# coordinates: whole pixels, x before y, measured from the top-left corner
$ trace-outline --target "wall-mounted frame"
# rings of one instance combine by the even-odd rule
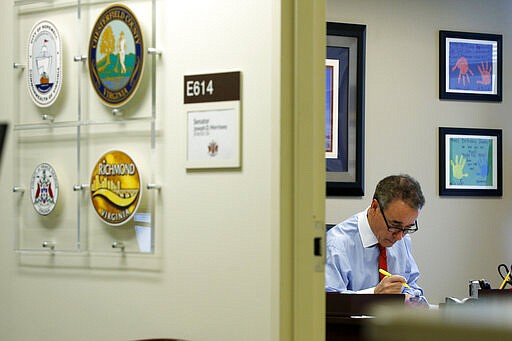
[[[441,31],[439,33],[439,99],[447,99],[481,101],[492,101],[497,102],[502,101],[502,35],[495,34],[475,33],[451,31]]]
[[[439,127],[439,195],[444,196],[502,196],[502,130],[496,129],[463,128]]]
[[[365,69],[365,51],[366,25],[327,22],[326,51],[326,110],[325,114],[326,130],[326,196],[364,196],[364,113]]]

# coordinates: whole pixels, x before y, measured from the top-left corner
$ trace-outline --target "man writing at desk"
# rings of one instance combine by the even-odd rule
[[[419,183],[409,175],[392,175],[381,180],[376,187],[370,207],[335,226],[327,232],[325,278],[325,290],[346,293],[406,294],[406,297],[423,295],[423,290],[416,284],[419,277],[419,270],[412,254],[410,234],[418,231],[417,218],[425,202]],[[379,273],[379,267],[394,275],[386,277]]]

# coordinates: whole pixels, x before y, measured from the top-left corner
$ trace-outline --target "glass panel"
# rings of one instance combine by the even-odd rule
[[[122,124],[110,125],[106,124],[98,125],[90,125],[82,127],[82,159],[87,160],[82,167],[82,183],[90,186],[83,192],[83,211],[81,225],[88,225],[88,240],[89,250],[93,252],[153,252],[154,226],[154,200],[155,190],[148,190],[147,186],[152,183],[151,179],[153,175],[153,153],[150,145],[152,120],[140,121],[133,120]],[[125,204],[123,199],[131,196],[126,192],[136,190],[135,186],[123,183],[123,176],[133,179],[134,175],[128,174],[129,166],[123,167],[129,162],[121,161],[112,162],[103,157],[107,154],[116,154],[112,151],[120,151],[131,158],[140,177],[140,187],[138,206],[133,205],[131,201]],[[124,166],[117,171],[122,176],[117,176],[108,170],[101,174],[97,169],[111,166],[115,169],[119,164]],[[123,215],[127,211],[127,217]]]
[[[79,237],[76,220],[77,214],[77,195],[73,189],[73,182],[76,178],[76,128],[65,128],[59,129],[50,128],[46,129],[19,130],[14,131],[17,150],[14,163],[17,167],[14,196],[17,203],[16,213],[17,217],[16,250],[44,250],[52,245],[42,245],[46,242],[54,244],[55,251],[76,251]]]
[[[140,83],[135,93],[124,105],[117,107],[105,105],[96,92],[89,76],[88,57],[89,41],[94,24],[100,14],[112,2],[99,0],[73,1],[56,0],[50,1],[20,0],[14,2],[14,87],[15,91],[14,154],[15,175],[13,189],[16,203],[15,249],[22,252],[37,252],[51,250],[57,252],[87,251],[113,254],[121,252],[132,253],[154,253],[155,199],[159,185],[154,183],[156,158],[155,154],[156,136],[155,91],[156,59],[159,53],[154,53],[155,29],[155,1],[124,1],[125,5],[135,14],[143,32],[144,42],[143,56],[145,60]],[[141,175],[141,199],[130,220],[116,227],[103,222],[92,204],[90,187],[92,171],[101,156],[110,150],[120,150],[132,157]],[[62,87],[55,101],[47,106],[38,105],[31,97],[27,83],[29,68],[28,50],[29,38],[35,24],[43,19],[48,20],[59,30],[62,52]],[[58,180],[58,196],[56,205],[50,210],[46,201],[43,208],[33,204],[35,196],[33,189],[38,186],[44,187],[45,195],[52,197],[57,193],[57,188],[50,188],[48,179],[41,175],[42,169]],[[121,191],[125,196],[127,191]]]
[[[79,27],[76,23],[77,13],[76,2],[64,1],[41,2],[33,1],[21,1],[15,2],[14,39],[14,49],[15,82],[14,86],[15,96],[16,123],[45,123],[49,121],[60,122],[76,121],[78,94],[76,87],[79,75],[73,59],[74,52],[77,48],[77,39],[80,35]],[[41,25],[42,20],[48,21],[58,33],[53,35],[45,33],[52,32],[50,28]],[[59,49],[62,54],[57,55]]]
[[[82,105],[82,119],[87,122],[97,123],[95,122],[115,121],[121,116],[125,119],[151,118],[153,110],[152,103],[153,56],[146,51],[153,45],[153,1],[126,1],[123,6],[127,7],[135,16],[142,32],[143,40],[143,49],[141,54],[137,55],[133,45],[132,34],[125,23],[117,19],[118,25],[112,25],[111,40],[104,38],[107,29],[95,29],[95,24],[102,12],[113,4],[99,1],[88,1],[82,4],[81,18],[84,29],[83,38],[83,49],[81,54],[88,57],[81,70],[83,94]],[[130,62],[135,55],[143,59],[143,69],[135,91],[123,104],[109,103],[97,93],[90,76],[90,68],[97,70],[109,70],[114,73],[113,82],[119,82],[119,85],[105,82],[105,87],[97,86],[98,91],[102,93],[112,89],[126,89],[128,84],[122,77],[122,65],[126,66],[127,74],[135,73],[130,68]],[[89,59],[89,42],[93,32],[101,34],[98,45],[102,42],[110,47],[103,50],[98,46],[96,49],[95,60]],[[125,57],[121,58],[120,45],[126,46]],[[121,44],[121,33],[125,38],[126,44]],[[97,66],[88,66],[95,61]],[[106,60],[111,61],[107,65]],[[102,75],[97,76],[102,79]],[[121,63],[123,58],[125,62]]]

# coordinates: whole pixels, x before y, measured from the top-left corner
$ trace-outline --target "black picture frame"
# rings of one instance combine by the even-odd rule
[[[502,129],[463,128],[445,127],[439,127],[439,196],[490,196],[499,197],[503,195],[502,182]]]
[[[338,119],[336,124],[332,118],[329,122],[329,109],[334,107],[327,102],[335,96],[326,88],[326,196],[364,196],[364,143],[365,79],[366,25],[327,22],[326,51],[326,83],[329,82],[329,71],[327,65],[329,59],[339,63],[338,84],[333,84],[332,88],[338,87],[338,108],[336,112]],[[338,147],[335,155],[328,158],[327,153],[329,149],[329,138]],[[337,126],[337,136],[330,135],[329,127]]]
[[[440,30],[439,35],[439,98],[443,99],[502,102],[502,35],[497,34],[462,32]]]
[[[4,146],[6,141],[7,131],[8,133],[9,123],[7,122],[0,122],[0,164],[2,163],[3,157]]]

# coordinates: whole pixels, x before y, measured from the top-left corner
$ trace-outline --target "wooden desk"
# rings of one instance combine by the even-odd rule
[[[373,313],[373,307],[376,305],[403,305],[404,299],[404,294],[390,295],[360,294],[345,294],[326,292],[326,341],[335,341],[339,340],[348,341],[360,341],[367,340],[365,334],[365,330],[369,322],[369,318],[364,318]]]
[[[484,301],[496,299],[503,299],[508,300],[512,299],[512,290],[508,289],[501,290],[497,289],[482,289],[478,290],[478,301]]]
[[[349,316],[345,317],[332,317],[326,316],[326,341],[362,341],[367,340],[364,330],[368,325],[367,319],[357,318],[353,318]]]

